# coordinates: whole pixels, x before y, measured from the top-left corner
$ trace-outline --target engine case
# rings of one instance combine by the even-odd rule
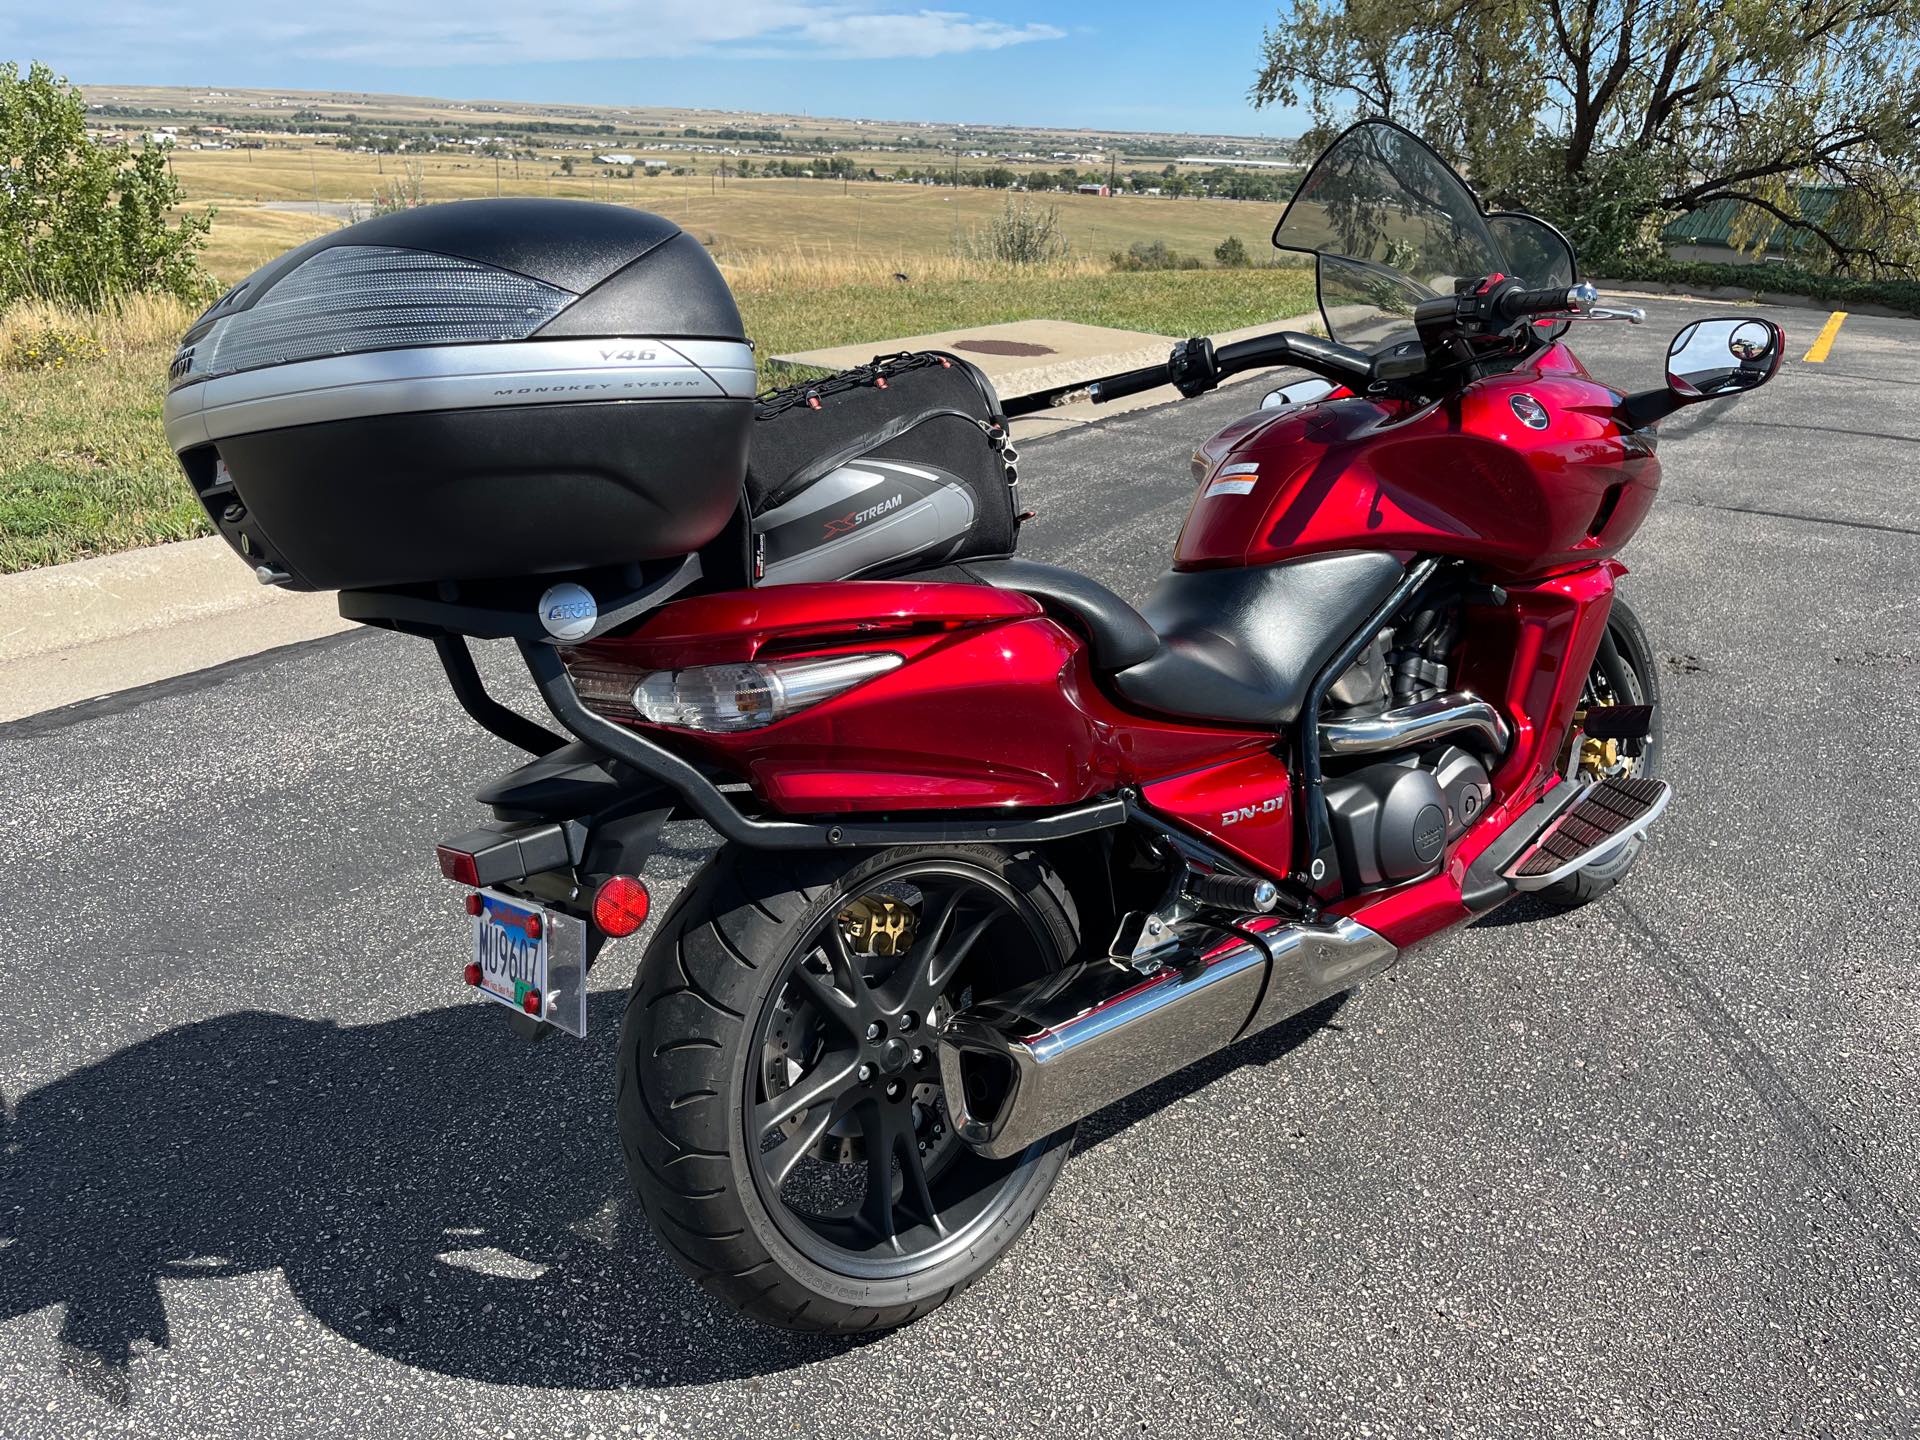
[[[1435,869],[1448,843],[1459,836],[1484,810],[1492,795],[1488,772],[1478,759],[1458,746],[1444,745],[1423,753],[1371,764],[1325,783],[1324,790],[1336,853],[1348,890],[1363,889],[1425,875]]]

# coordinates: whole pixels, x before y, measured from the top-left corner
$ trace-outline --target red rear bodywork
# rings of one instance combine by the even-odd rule
[[[866,581],[795,585],[706,596],[666,605],[630,636],[578,648],[569,666],[608,664],[644,671],[783,655],[885,650],[907,657],[901,668],[762,730],[720,735],[675,730],[674,745],[742,774],[772,810],[795,814],[1067,805],[1152,779],[1272,748],[1270,732],[1145,718],[1120,709],[1095,680],[1085,645],[1027,596],[980,585]]]

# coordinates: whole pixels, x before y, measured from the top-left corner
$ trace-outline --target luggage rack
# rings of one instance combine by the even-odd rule
[[[634,565],[621,570],[531,580],[512,587],[477,585],[464,590],[459,582],[448,582],[430,594],[420,590],[343,590],[338,595],[339,614],[356,622],[433,639],[449,636],[536,642],[549,647],[559,643],[576,644],[595,639],[682,594],[704,578],[700,556],[691,553],[665,566]],[[585,582],[597,601],[607,595],[590,632],[561,642],[546,631],[534,602],[547,587],[564,579]]]

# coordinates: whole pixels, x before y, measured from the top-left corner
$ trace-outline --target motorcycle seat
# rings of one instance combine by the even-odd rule
[[[1141,708],[1177,717],[1275,727],[1287,725],[1297,717],[1313,679],[1401,579],[1403,567],[1385,552],[1349,552],[1310,557],[1274,565],[1166,573],[1151,593],[1142,611],[1160,641],[1155,655],[1114,675],[1113,684],[1123,698]]]
[[[971,561],[958,568],[980,583],[1030,595],[1046,609],[1064,617],[1087,639],[1093,667],[1097,673],[1117,673],[1150,659],[1161,644],[1152,626],[1125,600],[1095,580],[1063,567],[1016,558],[999,560]]]
[[[1093,579],[1059,566],[1020,559],[973,561],[912,578],[966,579],[1030,595],[1086,637],[1095,673],[1108,677],[1123,699],[1143,709],[1179,718],[1279,727],[1294,721],[1314,677],[1372,610],[1384,600],[1404,573],[1400,564],[1385,552],[1342,552],[1279,564],[1169,573],[1160,578],[1141,611]]]

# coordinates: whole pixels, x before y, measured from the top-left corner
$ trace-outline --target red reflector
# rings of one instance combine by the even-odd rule
[[[526,991],[522,1003],[523,1009],[527,1014],[537,1016],[541,1013],[542,1003],[542,996],[539,990],[530,988]]]
[[[469,893],[466,897],[466,912],[471,916],[478,916],[483,912],[484,906],[483,899],[479,892],[475,891]]]
[[[600,886],[594,898],[593,913],[595,923],[608,937],[619,938],[629,936],[640,928],[649,913],[650,897],[644,884],[637,878],[615,875]]]
[[[480,885],[474,855],[440,846],[436,850],[441,872],[447,879],[476,888]]]
[[[531,915],[526,918],[524,925],[524,933],[531,939],[537,940],[540,936],[542,928],[542,923],[539,915]]]
[[[482,968],[477,962],[469,962],[464,969],[464,982],[470,986],[478,986],[482,979]]]

